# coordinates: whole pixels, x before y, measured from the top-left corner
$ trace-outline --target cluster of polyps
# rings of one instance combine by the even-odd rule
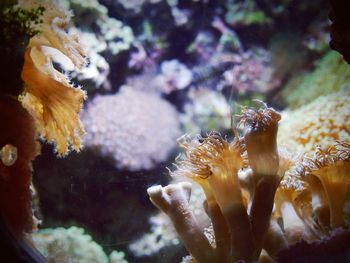
[[[240,120],[234,132],[234,138],[231,142],[217,133],[212,133],[205,137],[198,136],[194,138],[185,135],[178,142],[185,152],[182,157],[177,160],[176,169],[171,175],[189,177],[203,188],[206,196],[204,207],[213,224],[211,229],[213,240],[209,240],[188,206],[191,190],[191,184],[186,182],[165,186],[152,186],[147,190],[153,204],[169,216],[185,246],[196,262],[235,262],[240,259],[248,262],[266,259],[272,260],[278,251],[302,239],[310,241],[321,238],[328,233],[330,229],[344,225],[342,210],[349,180],[345,172],[349,173],[349,144],[344,143],[324,151],[318,150],[313,158],[293,158],[277,147],[276,138],[280,116],[276,111],[263,105],[261,109],[244,109]],[[242,130],[242,136],[238,135],[237,129]]]

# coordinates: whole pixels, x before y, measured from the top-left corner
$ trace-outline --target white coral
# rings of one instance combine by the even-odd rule
[[[89,103],[87,108],[82,117],[87,130],[87,134],[85,140],[85,145],[93,149],[97,149],[102,156],[111,157],[115,160],[115,166],[119,168],[131,170],[151,169],[156,164],[166,160],[176,145],[176,139],[180,134],[178,114],[172,105],[158,96],[135,90],[131,87],[127,86],[123,86],[118,94],[114,95],[97,96]]]
[[[47,258],[48,262],[55,262],[59,263],[63,262],[72,263],[105,263],[112,262],[127,263],[122,252],[113,251],[110,256],[110,261],[101,246],[94,241],[91,236],[85,233],[84,229],[73,226],[67,229],[62,227],[51,229],[43,229],[32,235],[33,241],[38,250]]]

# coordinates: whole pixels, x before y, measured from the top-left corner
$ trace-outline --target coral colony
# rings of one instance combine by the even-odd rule
[[[153,168],[156,164],[166,160],[176,144],[176,138],[180,135],[178,114],[171,104],[164,100],[159,96],[136,90],[129,86],[123,86],[117,95],[112,95],[96,96],[87,106],[86,111],[82,114],[82,118],[87,130],[87,134],[84,139],[84,144],[88,147],[101,153],[102,156],[111,157],[115,162],[115,166],[122,169],[128,169],[132,171]],[[113,111],[109,110],[113,107]]]
[[[185,153],[176,161],[176,169],[170,173],[175,177],[187,177],[201,186],[206,196],[204,207],[212,223],[209,229],[202,229],[188,205],[191,194],[191,185],[188,181],[166,186],[152,186],[147,190],[153,204],[169,216],[180,238],[193,258],[193,262],[235,262],[240,259],[248,262],[255,261],[272,260],[278,252],[301,240],[313,241],[323,239],[335,229],[346,225],[343,214],[346,193],[349,181],[350,163],[350,144],[340,141],[324,149],[319,146],[313,156],[302,156],[298,158],[276,143],[278,123],[281,118],[280,113],[264,105],[259,109],[244,108],[239,122],[234,131],[234,138],[229,140],[218,133],[213,132],[204,137],[200,136],[194,137],[184,136],[178,141]]]

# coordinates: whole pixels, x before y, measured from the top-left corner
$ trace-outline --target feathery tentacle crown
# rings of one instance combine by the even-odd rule
[[[183,175],[194,179],[198,177],[202,179],[206,179],[213,174],[213,167],[225,166],[225,156],[226,158],[228,153],[232,158],[237,159],[238,166],[243,165],[243,159],[241,156],[244,147],[236,137],[231,143],[224,138],[217,132],[213,132],[205,137],[200,136],[192,137],[188,135],[185,135],[178,139],[179,146],[184,149],[185,153],[176,160],[176,164],[177,170],[173,171],[171,174],[175,176],[179,175]]]
[[[343,226],[344,225],[343,210],[346,192],[348,191],[348,186],[350,179],[350,144],[347,142],[337,142],[336,144],[322,150],[320,146],[317,147],[313,157],[305,157],[302,163],[296,168],[296,175],[307,181],[311,178],[316,178],[321,186],[325,196],[325,200],[323,202],[327,206],[329,206],[329,224],[332,229]]]
[[[240,122],[238,123],[238,127],[246,129],[248,129],[251,131],[263,131],[273,124],[277,124],[280,119],[281,119],[281,115],[278,112],[271,108],[268,108],[266,104],[258,100],[256,101],[260,103],[263,105],[262,106],[259,110],[245,107],[242,110],[242,114],[238,117],[240,117]]]
[[[338,141],[336,144],[324,149],[319,146],[316,147],[316,151],[312,157],[305,156],[300,164],[295,168],[293,176],[296,176],[302,178],[309,174],[314,174],[312,173],[322,168],[330,166],[334,166],[338,161],[350,162],[350,143],[343,141]]]

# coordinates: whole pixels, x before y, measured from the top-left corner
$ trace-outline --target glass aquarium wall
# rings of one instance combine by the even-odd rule
[[[261,0],[48,0],[5,0],[0,5],[1,62],[0,115],[3,122],[0,129],[0,229],[3,247],[17,260],[25,254],[29,262],[137,263],[192,262],[204,263],[253,262],[346,262],[350,257],[350,90],[350,43],[349,39],[350,23],[341,1]]]

